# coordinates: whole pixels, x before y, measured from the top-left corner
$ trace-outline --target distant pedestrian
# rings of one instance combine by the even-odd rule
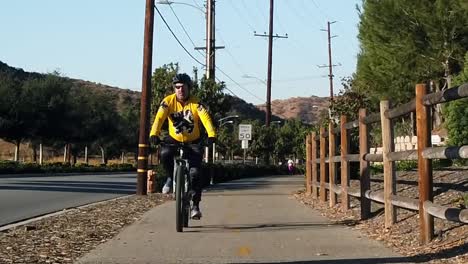
[[[289,159],[288,162],[288,171],[291,176],[294,172],[294,163],[292,159]]]

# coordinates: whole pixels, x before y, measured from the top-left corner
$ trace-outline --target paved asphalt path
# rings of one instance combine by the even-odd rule
[[[138,221],[124,229],[117,237],[102,244],[79,260],[78,264],[103,263],[291,263],[339,263],[410,263],[409,259],[399,256],[378,242],[367,238],[344,224],[333,224],[316,212],[294,199],[290,193],[303,187],[304,176],[273,176],[266,178],[257,178],[240,180],[216,185],[205,192],[201,206],[204,216],[200,221],[191,221],[190,226],[181,233],[175,232],[175,204],[172,200],[150,210]]]
[[[136,173],[132,173],[122,174],[118,174],[70,175],[65,176],[23,175],[12,175],[10,176],[0,175],[0,227],[4,225],[69,208],[109,199],[136,193]]]

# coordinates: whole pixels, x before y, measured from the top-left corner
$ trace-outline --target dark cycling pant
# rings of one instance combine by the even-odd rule
[[[191,178],[192,182],[192,187],[195,194],[192,200],[194,205],[198,205],[201,200],[202,189],[204,181],[200,172],[201,168],[200,169],[203,156],[203,150],[202,146],[193,145],[184,149],[184,158],[187,158],[189,160],[190,168],[189,174]],[[168,146],[162,146],[160,153],[160,161],[164,169],[169,177],[173,178],[174,162],[174,156],[178,155],[176,147]],[[163,142],[170,143],[179,143],[171,137],[166,137]],[[198,143],[196,140],[190,143]]]

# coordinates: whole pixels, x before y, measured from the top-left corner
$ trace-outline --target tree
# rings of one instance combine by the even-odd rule
[[[28,96],[25,92],[22,82],[12,76],[5,76],[0,79],[0,137],[16,145],[15,156],[15,161],[18,161],[19,157],[19,150],[21,142],[25,139],[31,137],[31,132],[29,128],[34,120],[34,114],[35,112]]]
[[[178,73],[179,67],[177,63],[172,63],[168,64],[165,64],[161,67],[155,69],[152,76],[152,85],[151,116],[151,120],[154,118],[161,102],[164,97],[172,93],[173,93],[172,82],[173,77]]]
[[[229,110],[230,106],[227,102],[227,98],[223,91],[225,88],[225,83],[216,83],[214,80],[208,79],[207,80],[205,76],[201,79],[199,87],[195,85],[192,94],[199,98],[202,103],[206,106],[211,114],[214,121],[225,116],[226,112]]]
[[[445,107],[446,121],[445,126],[448,131],[448,138],[449,144],[453,146],[457,146],[468,145],[468,130],[466,129],[468,126],[468,98],[463,98],[465,99],[461,99],[447,103]],[[465,62],[464,71],[462,72],[454,78],[454,85],[460,85],[468,82],[468,51],[465,56]]]
[[[218,129],[217,143],[216,148],[217,152],[221,153],[225,159],[229,159],[233,156],[241,153],[241,149],[240,142],[238,139],[238,126],[228,124],[223,126]]]
[[[75,87],[71,90],[68,105],[67,115],[63,121],[64,129],[61,139],[65,144],[70,144],[70,151],[73,156],[73,163],[76,163],[76,158],[79,152],[86,146],[94,143],[95,147],[99,148],[103,157],[103,163],[107,163],[107,157],[105,154],[105,150],[116,137],[119,118],[116,108],[115,98],[107,94],[103,91],[81,86],[82,87]]]
[[[295,145],[295,140],[294,140],[297,135],[290,121],[286,121],[286,122],[279,130],[279,134],[274,146],[274,152],[277,156],[276,158],[281,161],[289,158],[295,155],[293,150],[296,146]]]
[[[388,98],[397,103],[407,102],[414,97],[414,84],[433,80],[437,87],[448,87],[447,80],[461,69],[462,58],[468,46],[468,30],[466,26],[468,22],[468,9],[464,0],[407,1],[401,0],[364,0],[362,10],[360,10],[359,39],[361,43],[361,51],[358,57],[356,80],[356,88],[370,96],[374,103],[383,98]]]
[[[45,75],[45,77],[28,80],[23,83],[23,87],[25,95],[28,99],[28,102],[33,112],[31,121],[28,129],[30,133],[28,137],[31,142],[33,147],[34,161],[36,161],[36,145],[44,143],[50,143],[60,138],[63,132],[63,121],[66,115],[68,108],[67,102],[71,86],[70,82],[66,79],[60,76],[56,71],[55,73]]]
[[[86,121],[89,134],[92,138],[88,138],[98,146],[101,151],[102,159],[102,164],[107,164],[108,158],[109,156],[107,152],[108,148],[117,144],[119,135],[118,130],[119,123],[122,121],[116,109],[115,99],[104,93],[94,93],[88,100],[88,111]]]
[[[360,108],[364,108],[369,109],[371,106],[370,101],[365,94],[353,88],[353,80],[350,76],[342,79],[343,90],[341,90],[338,96],[334,97],[330,107],[332,116],[339,119],[341,115],[345,115],[350,121],[358,119],[358,113]]]
[[[274,149],[274,144],[277,140],[277,136],[276,129],[271,126],[266,126],[260,123],[257,119],[253,121],[248,122],[244,122],[252,124],[252,138],[250,147],[248,152],[251,156],[258,157],[266,164],[269,164],[270,156]]]
[[[127,152],[132,152],[136,153],[137,149],[138,141],[139,125],[138,121],[139,119],[140,109],[139,102],[135,105],[129,97],[126,98],[123,98],[122,108],[119,114],[119,121],[117,125],[118,135],[115,139],[116,149],[123,154]]]

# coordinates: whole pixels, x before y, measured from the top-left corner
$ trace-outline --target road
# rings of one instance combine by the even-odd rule
[[[134,194],[136,189],[136,173],[128,173],[124,174],[106,174],[84,175],[51,176],[37,175],[26,176],[22,175],[8,176],[0,175],[0,227],[11,223],[46,214],[99,201],[105,200],[127,195]]]
[[[117,236],[98,247],[77,261],[77,264],[156,263],[285,263],[293,264],[304,263],[340,263],[408,263],[410,260],[392,252],[381,243],[367,238],[344,223],[332,223],[315,211],[299,202],[290,194],[304,186],[304,176],[272,176],[270,177],[245,179],[214,185],[205,191],[201,205],[204,216],[200,221],[191,221],[188,228],[182,233],[175,232],[175,204],[172,200],[156,207],[145,214],[142,218],[126,228]]]

